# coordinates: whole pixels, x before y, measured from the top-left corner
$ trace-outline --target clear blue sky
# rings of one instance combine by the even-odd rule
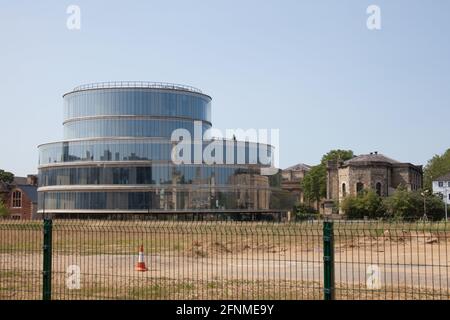
[[[219,128],[280,128],[280,163],[283,168],[299,162],[314,164],[330,149],[339,148],[353,149],[358,155],[376,150],[401,161],[423,164],[436,153],[441,153],[450,146],[450,1],[387,0],[233,1],[78,1],[0,1],[0,99],[1,116],[0,167],[20,175],[37,172],[37,144],[62,139],[62,94],[83,83],[113,80],[143,80],[181,83],[196,86],[213,97],[212,124]],[[366,9],[371,3],[381,7],[382,30],[370,32],[366,27]],[[75,3],[81,7],[81,31],[71,31],[66,28],[66,7]]]

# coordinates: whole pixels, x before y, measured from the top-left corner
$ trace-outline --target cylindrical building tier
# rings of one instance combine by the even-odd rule
[[[244,211],[269,210],[271,189],[269,177],[261,175],[261,168],[271,166],[273,148],[269,145],[242,141],[205,138],[211,126],[211,97],[192,87],[172,84],[143,82],[108,82],[81,86],[64,95],[64,137],[62,141],[39,145],[39,212],[63,214],[81,213],[85,214],[106,213],[180,212],[217,211],[223,212],[240,210]],[[176,129],[183,129],[194,139],[181,163],[174,162],[173,157],[175,142],[171,138]],[[202,158],[199,162],[196,156],[196,144],[200,143],[200,153],[206,152],[211,143],[215,143],[213,164]],[[199,133],[202,140],[196,143],[194,136]]]

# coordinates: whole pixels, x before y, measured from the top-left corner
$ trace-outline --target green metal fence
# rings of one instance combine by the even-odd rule
[[[255,299],[294,300],[307,299],[450,299],[449,280],[450,258],[448,246],[450,230],[447,223],[431,222],[312,221],[285,223],[251,222],[177,221],[120,221],[74,220],[10,221],[0,221],[0,299]],[[142,248],[146,271],[136,271],[140,248]]]

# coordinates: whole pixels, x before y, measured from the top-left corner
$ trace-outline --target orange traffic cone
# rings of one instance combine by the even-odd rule
[[[135,270],[138,271],[144,272],[148,270],[146,267],[144,259],[144,252],[143,245],[141,245],[139,249],[138,261],[136,265]]]

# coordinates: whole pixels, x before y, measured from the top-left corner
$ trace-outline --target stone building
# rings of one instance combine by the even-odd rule
[[[391,195],[399,186],[403,186],[410,190],[417,190],[422,188],[423,173],[422,166],[417,166],[410,163],[402,163],[387,157],[377,152],[358,156],[346,161],[329,161],[327,164],[327,199],[324,204],[324,214],[340,213],[337,204],[341,202],[347,195],[355,195],[363,190],[372,189],[379,195],[383,197]]]
[[[13,219],[33,219],[38,217],[36,216],[37,210],[37,177],[34,175],[29,175],[26,177],[15,177],[13,182],[9,184],[0,181],[0,200],[3,201],[9,212],[9,217]]]
[[[306,174],[311,168],[311,166],[301,163],[282,170],[282,178],[281,185],[282,189],[291,193],[295,195],[296,198],[299,203],[304,203],[304,193],[301,187],[301,183],[303,179]]]

